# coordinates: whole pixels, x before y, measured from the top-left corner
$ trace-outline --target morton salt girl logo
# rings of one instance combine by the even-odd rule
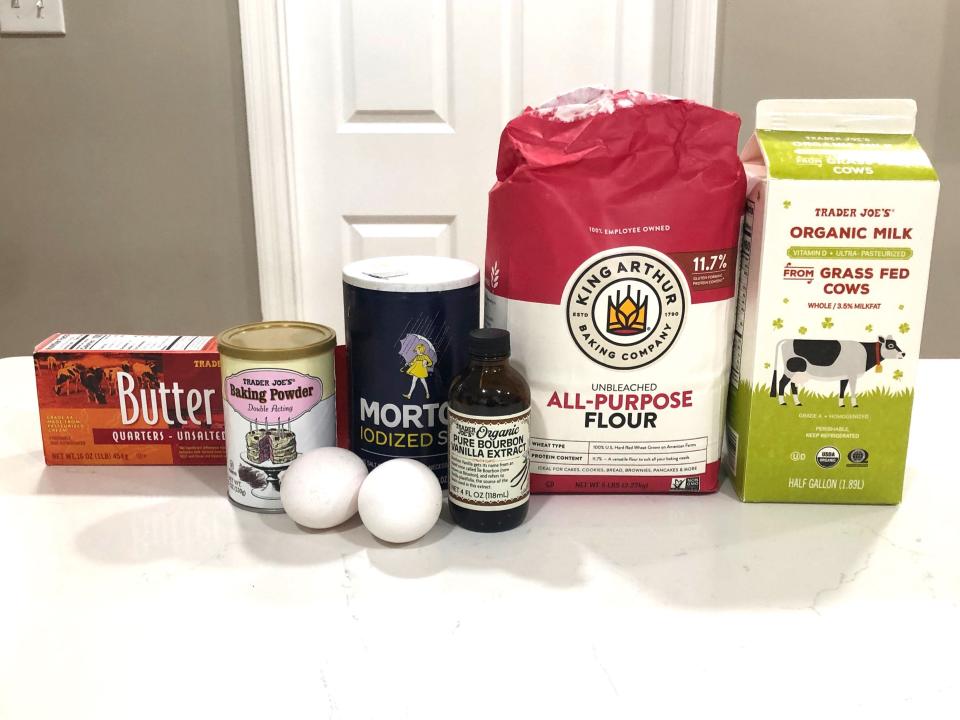
[[[408,332],[400,341],[399,353],[404,363],[400,370],[411,378],[409,390],[401,395],[406,399],[411,399],[419,386],[421,386],[425,399],[430,399],[430,394],[427,379],[432,375],[438,358],[438,354],[432,343],[424,336]]]
[[[577,347],[592,361],[611,369],[633,369],[649,365],[667,352],[677,338],[684,320],[686,303],[685,287],[676,270],[663,258],[645,249],[626,249],[627,252],[592,257],[575,272],[568,284],[565,307],[569,331]]]
[[[383,447],[416,451],[393,456],[409,456],[438,457],[423,452],[435,445],[445,447],[447,440],[447,405],[443,397],[431,392],[431,386],[437,389],[438,381],[434,376],[447,343],[448,332],[437,316],[431,320],[421,317],[410,323],[394,346],[401,359],[398,375],[390,375],[387,383],[380,388],[386,398],[382,400],[361,395],[359,399],[359,427],[360,449],[374,452],[365,446],[376,446],[381,456]],[[401,403],[389,401],[396,398],[396,393],[409,402]],[[429,333],[434,340],[429,339],[425,333]]]

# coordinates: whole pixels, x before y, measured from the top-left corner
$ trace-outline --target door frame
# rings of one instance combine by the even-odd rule
[[[286,30],[286,0],[238,0],[241,31],[241,47],[245,89],[248,136],[262,315],[264,319],[303,319],[303,303],[300,285],[298,220]]]
[[[264,319],[303,319],[296,183],[286,29],[286,0],[238,0],[252,186],[262,315]],[[718,0],[674,0],[670,93],[706,104],[713,103],[717,39]],[[504,4],[517,5],[520,0],[501,0]]]

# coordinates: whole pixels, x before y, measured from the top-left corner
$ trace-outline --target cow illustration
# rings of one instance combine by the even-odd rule
[[[63,365],[57,372],[54,390],[56,395],[70,395],[83,389],[86,393],[89,400],[101,404],[105,404],[106,400],[103,390],[104,369],[97,367],[91,367],[75,362],[71,362]]]
[[[80,375],[80,382],[86,391],[88,398],[91,402],[95,401],[99,404],[106,404],[106,399],[102,387],[104,376],[104,368],[96,367],[82,369]]]
[[[155,363],[151,361],[135,361],[122,364],[122,370],[133,376],[136,387],[145,388],[153,388],[158,387],[159,383],[155,370]]]
[[[75,390],[79,390],[81,383],[81,377],[85,367],[79,363],[69,362],[60,367],[57,371],[54,388],[55,394],[59,396],[65,394],[69,395]]]
[[[789,383],[795,406],[801,405],[797,387],[810,380],[839,380],[839,407],[845,407],[845,392],[849,386],[852,407],[857,407],[856,386],[859,377],[885,360],[902,359],[906,355],[889,334],[873,342],[845,341],[818,339],[790,339],[780,341],[776,347],[773,375],[771,383],[770,396],[777,397],[780,405],[785,405],[784,391]],[[778,365],[782,369],[778,384],[777,373]]]
[[[106,385],[106,390],[107,394],[112,396],[117,394],[117,377],[119,372],[123,371],[122,366],[109,366],[104,368],[104,378]]]

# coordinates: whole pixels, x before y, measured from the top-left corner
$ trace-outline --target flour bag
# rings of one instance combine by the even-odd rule
[[[689,101],[635,92],[585,88],[526,111],[509,122],[501,135],[495,187],[490,191],[485,276],[485,325],[511,331],[514,363],[528,378],[532,393],[530,480],[533,492],[711,492],[717,490],[725,399],[734,317],[738,233],[745,196],[745,175],[737,154],[738,116]]]

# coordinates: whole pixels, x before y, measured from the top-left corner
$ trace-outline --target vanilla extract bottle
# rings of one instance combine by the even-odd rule
[[[498,532],[518,527],[526,517],[529,503],[529,437],[530,389],[525,379],[510,363],[510,333],[504,329],[488,328],[470,331],[468,342],[469,366],[454,379],[449,392],[448,405],[449,508],[454,521],[466,529],[481,532]]]

